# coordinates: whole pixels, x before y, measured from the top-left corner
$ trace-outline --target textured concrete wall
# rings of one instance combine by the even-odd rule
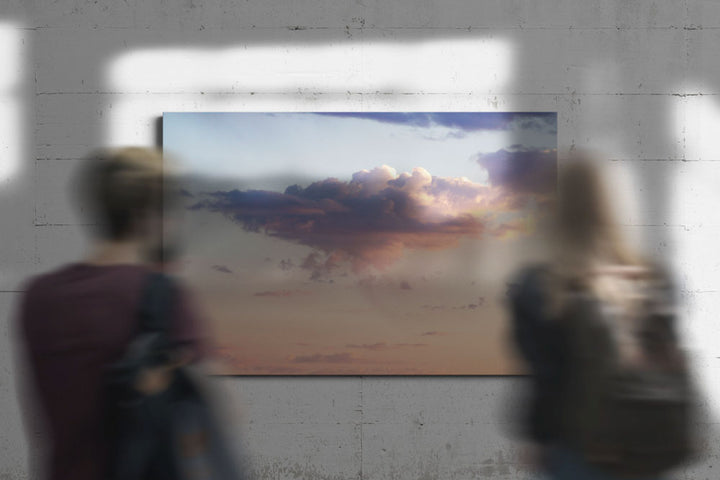
[[[0,478],[19,479],[28,476],[27,453],[16,399],[8,323],[25,277],[78,257],[86,245],[78,217],[69,206],[66,183],[88,149],[109,143],[152,143],[154,119],[163,111],[252,110],[310,111],[319,110],[537,110],[558,112],[560,152],[576,147],[595,147],[609,156],[608,168],[627,172],[636,183],[617,183],[617,196],[638,194],[644,201],[623,211],[625,229],[655,254],[672,259],[678,268],[687,315],[686,335],[696,348],[707,391],[717,393],[717,338],[713,321],[720,301],[716,281],[720,258],[712,242],[719,234],[720,149],[713,143],[720,128],[720,61],[715,48],[720,40],[720,6],[713,1],[523,0],[446,1],[308,0],[286,1],[4,0],[0,8],[0,29],[12,40],[0,55],[0,120],[4,136],[0,139],[6,170],[0,180],[0,309],[2,345],[0,349]],[[402,479],[527,478],[516,447],[507,435],[506,406],[520,388],[519,379],[503,378],[227,378],[218,383],[237,422],[236,432],[254,475],[269,479]],[[308,59],[308,72],[297,86],[291,81],[268,88],[237,65],[216,66],[227,71],[192,72],[197,83],[178,81],[190,73],[169,71],[162,51],[264,51],[280,55],[294,48]],[[412,77],[370,61],[341,71],[314,48],[327,46],[349,52],[374,52],[396,44],[419,49]],[[469,59],[440,56],[446,75],[436,65],[423,63],[422,48],[439,42],[471,43],[484,55],[489,45],[502,45],[509,58],[487,57],[487,73]],[[717,449],[703,463],[678,473],[678,478],[712,479]],[[508,78],[494,78],[491,70],[507,64]],[[132,54],[147,53],[150,64]]]

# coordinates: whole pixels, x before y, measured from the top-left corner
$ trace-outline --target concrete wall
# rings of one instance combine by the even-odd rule
[[[720,40],[720,4],[707,0],[664,1],[490,0],[477,1],[363,0],[273,1],[131,0],[4,0],[0,8],[0,30],[7,38],[0,47],[0,117],[1,133],[0,180],[0,308],[2,347],[0,351],[0,478],[19,479],[28,476],[27,450],[16,400],[8,323],[25,277],[78,257],[86,246],[79,220],[68,203],[66,182],[88,149],[105,144],[153,143],[153,120],[164,111],[468,110],[473,111],[534,110],[558,112],[560,152],[576,147],[594,147],[607,154],[609,169],[625,171],[636,183],[617,183],[617,196],[638,195],[644,200],[636,208],[623,210],[625,229],[654,253],[672,260],[678,269],[687,316],[686,335],[696,349],[701,376],[711,399],[718,398],[715,317],[720,300],[716,282],[720,256],[712,245],[720,230],[715,204],[720,206],[720,149],[713,143],[720,128],[720,58],[715,50]],[[231,408],[243,418],[236,430],[255,476],[269,479],[398,479],[529,478],[507,429],[506,407],[521,385],[517,378],[345,378],[230,378],[220,381]],[[169,54],[192,51],[211,56],[218,52],[262,52],[244,65],[215,63],[215,71],[189,72]],[[372,52],[391,52],[400,44],[404,55],[415,55],[411,72],[393,71],[393,64],[372,63]],[[712,479],[717,446],[705,462],[677,473],[679,478]],[[307,57],[307,72],[288,72],[288,81],[277,81],[283,58]],[[329,60],[326,47],[365,59],[361,63],[340,68]],[[453,57],[454,45],[476,45],[485,70],[476,58]],[[440,65],[423,63],[423,53],[442,43],[449,53],[435,56]],[[263,65],[262,54],[274,56],[280,66]],[[503,58],[493,56],[492,47],[500,45]]]

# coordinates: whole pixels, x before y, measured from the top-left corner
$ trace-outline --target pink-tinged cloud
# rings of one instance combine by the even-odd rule
[[[385,350],[389,348],[387,344],[383,342],[378,343],[370,344],[346,344],[346,348],[358,349],[362,349],[366,350],[375,351]]]
[[[350,257],[341,251],[336,251],[322,256],[319,252],[311,252],[301,263],[299,267],[310,272],[310,279],[316,281],[325,281],[332,282],[333,280],[329,278],[332,275],[340,272],[343,262]]]
[[[243,359],[239,357],[235,348],[231,346],[216,344],[207,347],[206,353],[209,359],[213,359],[233,368],[239,369],[243,369],[247,367],[247,362]]]
[[[375,352],[380,351],[394,350],[406,348],[410,348],[427,347],[429,344],[421,343],[402,343],[388,344],[384,342],[378,342],[380,343],[368,344],[347,344],[345,348],[355,349],[359,349],[367,351],[371,351]]]
[[[326,354],[317,353],[310,355],[301,355],[288,358],[293,363],[332,363],[336,364],[347,363],[352,363],[357,360],[349,353],[342,353]]]
[[[254,293],[254,296],[261,297],[288,297],[302,295],[309,295],[313,292],[304,290],[273,290],[269,291],[263,291]]]
[[[259,190],[211,192],[190,208],[222,213],[247,231],[260,233],[312,247],[317,253],[306,258],[299,267],[311,271],[311,279],[320,280],[339,271],[341,265],[349,264],[356,273],[371,267],[383,270],[400,258],[406,250],[441,250],[455,247],[462,237],[478,238],[499,228],[498,222],[490,219],[494,214],[515,211],[525,205],[514,198],[515,193],[506,188],[475,183],[465,178],[434,177],[424,168],[414,168],[412,172],[399,174],[391,167],[384,166],[356,172],[349,182],[331,178],[315,182],[304,188],[297,185],[289,186],[284,193]],[[491,172],[491,178],[498,176]]]

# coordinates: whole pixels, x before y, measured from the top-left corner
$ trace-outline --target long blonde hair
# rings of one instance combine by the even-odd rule
[[[557,203],[550,238],[551,279],[549,283],[550,309],[556,313],[563,307],[567,292],[577,289],[587,290],[604,300],[617,304],[626,302],[637,279],[653,276],[646,263],[630,246],[623,236],[601,172],[595,159],[586,153],[577,153],[564,161],[559,170]]]
[[[642,266],[644,263],[628,244],[620,231],[620,227],[612,207],[606,186],[596,162],[587,154],[575,154],[564,162],[559,170],[558,183],[558,198],[552,236],[552,257],[558,272],[567,277],[584,276],[596,268],[610,265],[627,267]]]

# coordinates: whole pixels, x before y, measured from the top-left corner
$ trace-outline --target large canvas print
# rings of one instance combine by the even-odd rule
[[[505,300],[509,276],[536,254],[538,226],[552,204],[556,185],[557,114],[548,112],[398,113],[164,113],[162,146],[182,173],[182,275],[208,321],[215,373],[246,375],[500,375],[520,373],[511,351]]]

